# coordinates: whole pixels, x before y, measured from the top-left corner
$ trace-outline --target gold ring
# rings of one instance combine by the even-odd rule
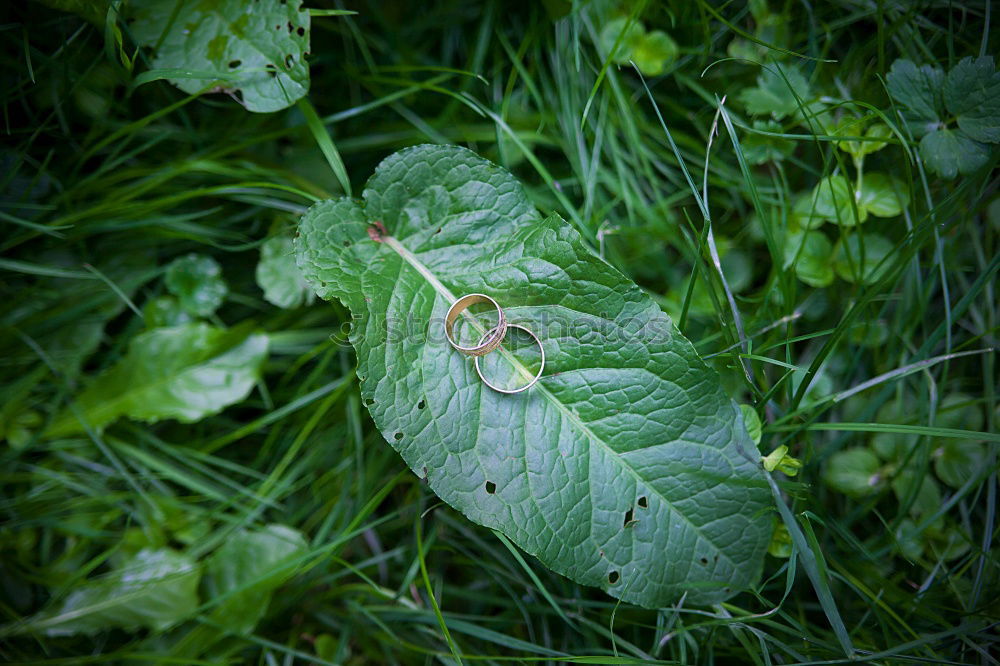
[[[446,337],[451,346],[464,354],[477,357],[488,353],[496,349],[501,343],[506,335],[507,323],[505,315],[502,309],[496,301],[487,295],[475,293],[465,295],[454,302],[450,307],[446,315],[445,324],[445,331]],[[499,319],[497,324],[484,335],[474,347],[461,347],[453,338],[453,326],[459,315],[472,305],[480,302],[486,302],[492,304],[497,310]]]
[[[516,328],[522,330],[532,337],[539,348],[541,355],[541,361],[539,369],[531,381],[524,386],[511,390],[499,388],[488,381],[483,374],[480,368],[478,355],[475,359],[475,369],[480,378],[487,386],[495,391],[506,394],[515,394],[525,391],[533,386],[541,378],[545,363],[545,354],[544,349],[538,337],[530,330],[524,326],[516,324],[506,324],[506,329]],[[491,329],[481,338],[480,343],[488,337],[496,329]]]

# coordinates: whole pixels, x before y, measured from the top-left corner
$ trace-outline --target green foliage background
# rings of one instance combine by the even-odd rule
[[[17,663],[413,663],[475,661],[730,663],[802,663],[856,657],[879,663],[979,663],[995,650],[1000,585],[996,550],[996,364],[998,227],[996,39],[986,3],[609,3],[316,3],[301,35],[284,40],[307,53],[284,64],[306,97],[277,100],[267,87],[265,114],[241,108],[240,93],[212,92],[244,74],[227,53],[221,74],[162,57],[127,5],[52,1],[0,7],[3,115],[0,154],[0,397],[0,656]],[[636,609],[551,573],[509,543],[442,505],[381,438],[360,401],[343,308],[314,300],[290,257],[296,219],[312,202],[358,190],[379,160],[403,147],[425,142],[461,144],[506,167],[525,183],[535,207],[567,218],[606,259],[646,289],[721,373],[728,392],[761,420],[760,446],[783,503],[761,585],[713,608]],[[264,70],[254,87],[282,79]]]

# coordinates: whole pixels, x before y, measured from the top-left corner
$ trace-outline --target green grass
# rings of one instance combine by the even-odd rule
[[[630,5],[646,26],[673,34],[682,51],[665,75],[644,80],[633,68],[606,63],[594,46],[611,9],[585,2],[555,20],[568,3],[440,3],[418,10],[409,3],[348,3],[356,16],[313,17],[310,96],[282,113],[252,114],[224,95],[187,96],[163,80],[132,88],[113,31],[33,2],[0,8],[3,77],[0,161],[0,432],[0,658],[11,663],[638,663],[834,664],[852,656],[875,663],[995,663],[1000,572],[996,551],[997,399],[998,150],[978,172],[949,181],[927,170],[886,95],[884,77],[897,57],[949,68],[964,56],[996,53],[988,3],[787,3],[785,19],[763,32],[744,4],[706,2]],[[775,474],[775,493],[791,531],[791,558],[768,556],[760,586],[714,608],[639,609],[570,582],[441,503],[381,437],[360,401],[352,351],[330,339],[348,320],[343,308],[323,302],[284,310],[267,303],[253,276],[266,237],[291,232],[299,214],[314,201],[361,189],[375,164],[394,150],[425,141],[464,144],[516,173],[541,211],[558,211],[616,266],[650,292],[717,369],[733,398],[754,406],[764,423],[762,454],[784,444],[805,465],[794,479]],[[210,323],[262,329],[271,339],[262,377],[242,402],[190,424],[120,420],[106,428],[50,439],[43,431],[91,379],[123,358],[131,341],[149,327],[147,306],[167,291],[163,274],[171,261],[193,252],[211,256],[221,267],[229,295]],[[785,263],[782,243],[795,199],[832,173],[854,174],[853,163],[816,116],[755,128],[740,93],[754,86],[761,67],[729,56],[731,41],[750,35],[777,48],[746,43],[768,67],[796,65],[836,113],[870,114],[897,127],[886,148],[865,157],[864,172],[887,171],[906,185],[911,200],[901,215],[868,219],[860,229],[886,237],[893,248],[867,286],[835,277],[827,287],[810,287]],[[120,558],[148,544],[170,545],[203,563],[242,529],[272,523],[300,530],[309,546],[275,574],[274,595],[251,632],[235,631],[224,598],[203,593],[188,620],[170,629],[48,636],[45,619],[89,579],[106,576]],[[848,449],[893,446],[904,453],[881,463],[871,492],[851,495],[828,481]],[[936,466],[958,441],[981,445],[984,456],[958,484],[945,484]],[[790,142],[785,157],[755,165],[748,156],[762,137]],[[928,509],[920,498],[924,478],[935,483],[941,498]],[[835,245],[848,229],[827,223],[821,229]],[[134,74],[150,67],[140,50]]]

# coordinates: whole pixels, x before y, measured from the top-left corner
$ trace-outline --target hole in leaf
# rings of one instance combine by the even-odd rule
[[[627,526],[633,519],[633,510],[629,509],[625,514],[624,518],[623,527]]]
[[[285,58],[285,63],[286,69],[290,69],[293,67],[294,63],[294,56],[291,54],[287,54]]]
[[[230,69],[234,69],[238,67],[242,64],[240,60],[236,59],[236,60],[229,61],[228,66]]]
[[[372,398],[366,398],[365,400],[365,404],[368,406],[370,406],[374,404],[375,402],[376,401]]]
[[[701,559],[700,557],[700,561],[703,565],[707,565],[708,563],[708,559],[704,557],[702,557]]]
[[[401,440],[404,436],[402,432],[396,432],[394,435],[394,439],[397,441]]]
[[[638,499],[637,503],[639,507],[643,508],[647,508],[648,506],[648,501],[646,496],[640,496]]]
[[[296,31],[299,36],[303,37],[305,33],[305,31],[304,27],[299,27]]]
[[[496,484],[491,481],[486,481],[485,486],[486,492],[489,494],[494,494],[496,490]]]
[[[294,25],[289,21],[287,24],[287,29],[290,34],[293,31],[294,27]]]
[[[420,409],[424,409],[426,405],[424,400],[420,400],[417,405],[417,408]]]
[[[345,240],[343,243],[343,245],[346,249],[346,247],[350,247],[351,244],[350,241]]]
[[[620,578],[619,572],[615,571],[611,571],[608,576],[608,580],[611,585],[617,583]]]

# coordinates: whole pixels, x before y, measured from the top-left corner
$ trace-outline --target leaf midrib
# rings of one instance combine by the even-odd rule
[[[659,497],[670,510],[691,526],[698,535],[713,546],[725,560],[738,569],[738,563],[733,560],[726,551],[705,534],[700,526],[695,523],[663,494],[642,477],[637,471],[622,458],[621,454],[600,438],[579,417],[576,413],[560,401],[540,381],[532,388],[540,393],[562,413],[572,423],[592,441],[603,447],[617,464],[652,493]],[[451,303],[457,300],[454,295],[419,258],[404,246],[394,237],[386,235],[381,237],[382,242],[396,253],[422,276],[437,292]],[[501,346],[497,349],[507,360],[527,378],[535,376],[509,352]],[[480,322],[470,315],[467,310],[463,313],[480,333],[484,333],[485,329]]]

